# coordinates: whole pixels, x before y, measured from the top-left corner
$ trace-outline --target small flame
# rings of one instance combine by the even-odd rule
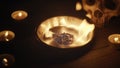
[[[111,34],[108,38],[109,42],[113,43],[114,44],[120,44],[120,34]]]
[[[3,61],[2,61],[5,66],[8,66],[8,60],[5,58],[3,58]]]
[[[21,11],[20,13],[19,11],[18,16],[21,17],[22,15]]]
[[[8,37],[9,33],[7,30],[5,33],[5,40],[8,41],[9,41]]]
[[[94,28],[95,28],[94,24],[89,24],[85,19],[83,20],[73,17],[63,16],[59,17],[57,17],[51,18],[43,22],[38,28],[38,36],[41,40],[47,44],[52,46],[56,46],[61,48],[72,47],[82,46],[89,42],[91,39],[93,35]],[[69,45],[64,45],[58,44],[53,41],[55,41],[54,39],[54,35],[57,35],[62,34],[62,33],[67,36],[70,35],[68,36],[72,35],[74,37],[73,39],[73,43],[71,43],[71,40],[70,42],[71,44]],[[68,33],[68,35],[66,34],[64,33]],[[64,41],[63,39],[62,41]]]
[[[9,33],[7,30],[5,33],[5,37],[7,37]]]
[[[94,30],[94,25],[92,24],[90,24],[84,19],[80,25],[78,27],[79,30],[77,31],[79,32],[78,37],[79,37],[81,38],[76,38],[76,40],[79,44],[81,41],[81,44],[84,44],[88,39],[88,35],[89,37],[90,32]]]
[[[82,8],[81,4],[82,3],[78,2],[76,4],[76,11],[80,11]]]
[[[25,19],[28,15],[29,14],[25,11],[21,10],[16,10],[18,11],[14,11],[11,15],[11,17],[15,20],[21,20]]]

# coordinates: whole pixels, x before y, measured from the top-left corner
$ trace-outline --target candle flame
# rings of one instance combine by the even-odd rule
[[[19,11],[18,16],[20,16],[21,18],[22,15],[21,11],[20,13]]]
[[[7,37],[9,33],[7,30],[5,33],[5,37]]]
[[[3,58],[3,61],[2,61],[5,66],[8,66],[8,60],[5,58]]]

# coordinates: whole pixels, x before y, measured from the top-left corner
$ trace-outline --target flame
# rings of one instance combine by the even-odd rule
[[[20,13],[19,11],[18,16],[21,17],[22,15],[21,11]]]
[[[9,33],[7,30],[5,33],[5,40],[8,41],[9,41],[8,37]]]
[[[6,66],[8,66],[8,60],[5,58],[3,58],[3,64]]]
[[[118,36],[117,38],[116,36],[114,39],[115,42],[118,42],[119,40]]]
[[[9,33],[7,30],[5,33],[5,37],[7,37]]]
[[[120,44],[120,34],[111,34],[108,38],[109,42],[113,43],[114,44]]]
[[[76,11],[80,11],[82,8],[81,4],[82,3],[78,2],[76,4]]]
[[[73,17],[65,16],[60,16],[58,17],[54,17],[49,19],[45,21],[38,27],[37,34],[41,41],[42,41],[49,45],[58,47],[62,48],[66,48],[73,47],[82,46],[86,44],[92,39],[93,35],[94,28],[95,28],[94,24],[89,24],[85,19],[83,20]],[[72,43],[69,45],[63,45],[55,43],[54,36],[56,34],[60,34],[63,33],[67,33],[73,36],[74,37],[73,39],[73,43]]]

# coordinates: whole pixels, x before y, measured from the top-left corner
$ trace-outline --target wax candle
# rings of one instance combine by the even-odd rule
[[[114,44],[120,44],[120,34],[111,34],[108,38],[109,42],[113,43]]]
[[[16,20],[21,20],[25,19],[28,15],[28,13],[27,12],[22,10],[17,10],[19,11],[14,11],[11,15],[12,18]]]
[[[0,54],[0,66],[1,64],[0,68],[2,66],[4,68],[13,66],[14,62],[15,64],[15,59],[13,55],[9,54]]]
[[[15,37],[15,33],[9,30],[4,30],[0,32],[0,41],[6,41],[7,42],[11,40]]]

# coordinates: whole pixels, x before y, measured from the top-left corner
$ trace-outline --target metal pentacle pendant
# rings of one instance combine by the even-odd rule
[[[72,35],[68,33],[62,33],[60,34],[55,34],[54,36],[54,40],[57,44],[62,45],[69,45],[73,43],[73,35]]]

